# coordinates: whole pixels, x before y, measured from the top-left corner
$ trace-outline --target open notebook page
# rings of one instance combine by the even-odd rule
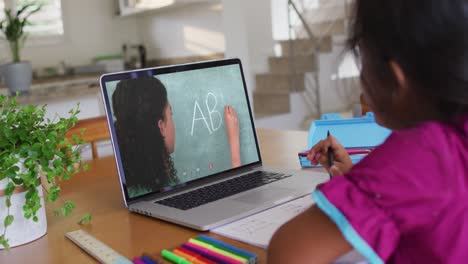
[[[275,231],[282,225],[314,204],[314,202],[310,194],[264,211],[239,220],[211,230],[210,232],[259,247],[266,248]],[[347,263],[367,263],[360,254],[355,251],[352,251],[333,263],[338,263],[342,264]]]

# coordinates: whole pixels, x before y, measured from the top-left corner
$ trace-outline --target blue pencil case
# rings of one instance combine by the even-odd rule
[[[356,149],[371,149],[383,143],[390,134],[391,130],[378,125],[375,121],[373,113],[369,112],[365,116],[360,118],[342,119],[339,114],[335,113],[324,114],[321,120],[313,121],[310,128],[308,138],[308,149],[301,152],[305,152],[309,150],[317,143],[321,140],[326,138],[328,130],[345,148]],[[316,166],[312,165],[304,156],[299,155],[299,160],[302,168],[320,167],[320,165]],[[367,155],[365,153],[360,155],[350,155],[351,159],[354,165]]]

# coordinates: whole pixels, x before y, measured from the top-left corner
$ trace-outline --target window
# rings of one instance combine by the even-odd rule
[[[31,25],[25,26],[25,31],[28,32],[30,37],[33,38],[43,36],[60,36],[64,34],[63,25],[61,7],[61,0],[42,0],[40,1],[43,5],[42,9],[38,12],[32,15],[29,19]],[[14,10],[18,10],[25,4],[31,2],[31,0],[0,0],[0,11],[1,9],[0,19],[4,17],[4,9],[7,8]]]
[[[3,20],[4,16],[4,14],[5,4],[3,0],[0,0],[0,20]]]

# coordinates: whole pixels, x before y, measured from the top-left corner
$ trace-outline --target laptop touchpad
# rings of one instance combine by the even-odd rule
[[[272,187],[270,188],[256,191],[252,192],[246,194],[233,199],[233,200],[250,204],[258,204],[270,202],[279,200],[294,192],[294,190],[285,188],[276,187]]]

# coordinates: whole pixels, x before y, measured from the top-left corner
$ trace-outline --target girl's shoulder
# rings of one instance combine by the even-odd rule
[[[347,180],[363,189],[376,193],[380,191],[388,192],[400,197],[406,194],[411,196],[429,192],[437,193],[443,187],[455,186],[464,181],[468,187],[468,116],[465,116],[452,124],[434,121],[426,122],[411,128],[395,131],[388,137],[386,141],[352,168],[344,177]]]
[[[451,168],[453,163],[462,162],[468,162],[468,115],[452,123],[447,123],[436,121],[428,121],[411,128],[395,131],[391,134],[387,140],[362,162],[355,168],[366,167],[382,168],[399,166],[411,173],[412,168],[421,171],[420,166],[414,166],[415,163],[420,163],[425,165],[423,171],[427,170],[440,173],[440,170],[447,170]],[[388,160],[383,163],[382,160]]]
[[[451,122],[431,121],[427,121],[415,126],[411,128],[395,131],[392,133],[392,137],[403,138],[413,139],[411,140],[426,142],[422,145],[442,143],[447,140],[450,140],[450,138],[458,138],[463,141],[466,141],[468,134],[468,113]]]

